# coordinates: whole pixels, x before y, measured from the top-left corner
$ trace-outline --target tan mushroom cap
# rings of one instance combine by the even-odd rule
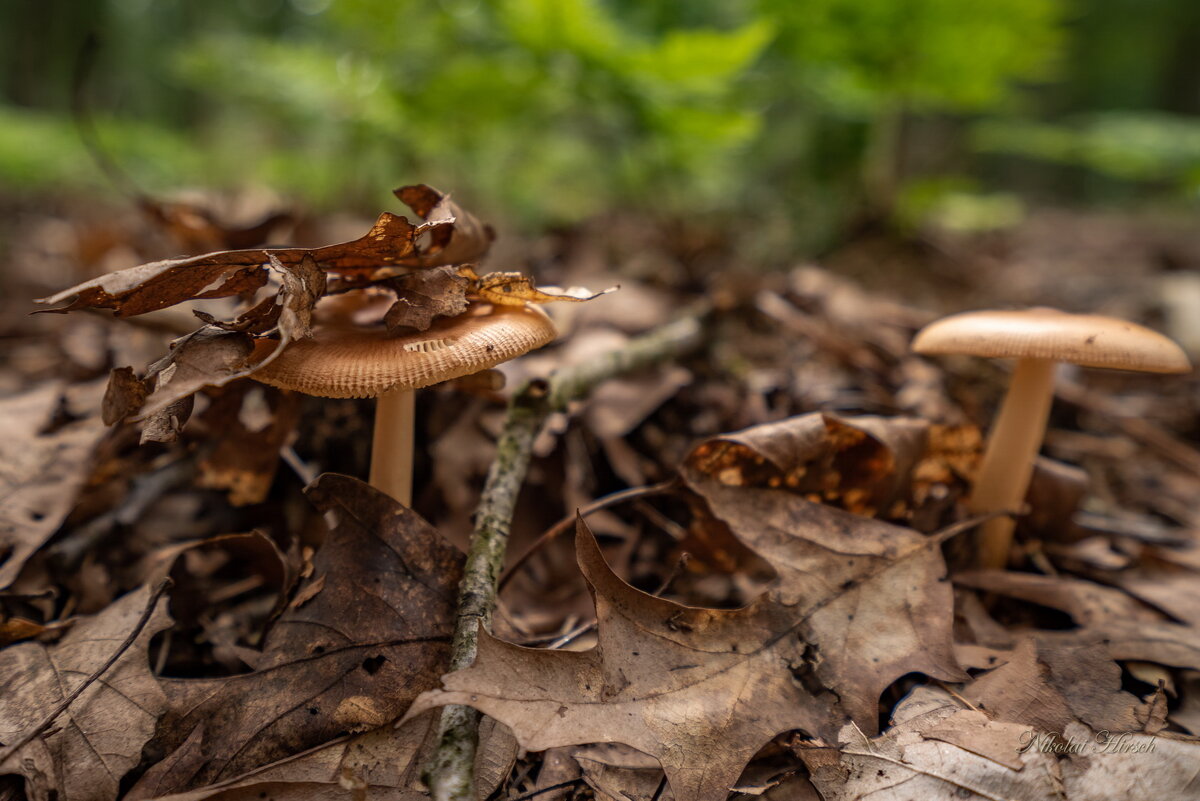
[[[1155,331],[1127,321],[1096,315],[1071,314],[1046,307],[1018,311],[980,311],[960,313],[934,322],[920,331],[912,343],[914,352],[930,355],[962,354],[993,358],[1041,359],[1073,363],[1083,366],[1161,373],[1182,373],[1190,371],[1191,365],[1184,351],[1173,341]]]
[[[396,389],[416,389],[482,371],[551,342],[558,332],[544,311],[535,307],[506,307],[476,304],[457,317],[437,319],[427,331],[401,336],[389,336],[381,325],[371,327],[357,326],[348,315],[335,314],[314,326],[312,338],[290,343],[283,352],[250,377],[269,385],[323,397],[346,398],[374,397]],[[254,357],[264,360],[277,344],[271,341],[258,341]]]

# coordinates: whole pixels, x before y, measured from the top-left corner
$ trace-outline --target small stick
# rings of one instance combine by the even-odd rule
[[[114,653],[107,659],[105,663],[89,676],[79,685],[40,723],[21,737],[13,744],[0,753],[0,764],[2,764],[50,727],[56,719],[61,714],[92,684],[117,662],[124,653],[129,649],[148,623],[161,596],[173,583],[170,578],[164,578],[153,591],[141,616],[130,633]]]
[[[462,670],[474,663],[480,627],[489,628],[516,500],[530,462],[534,440],[551,412],[565,411],[571,402],[584,398],[602,381],[688,353],[702,344],[704,331],[700,320],[709,310],[703,308],[628,342],[625,346],[579,365],[562,369],[546,380],[534,380],[521,387],[511,399],[497,447],[497,454],[489,472],[481,497],[459,592],[458,610],[449,670]],[[427,767],[426,780],[433,801],[475,801],[473,768],[478,736],[479,713],[471,707],[449,705],[443,708],[437,748]]]
[[[510,797],[505,801],[525,801],[548,792],[578,785],[583,782],[583,778],[576,778],[543,788],[535,790],[516,796]]]
[[[565,516],[547,530],[505,571],[498,585],[497,592],[502,591],[521,568],[535,552],[573,527],[578,516],[586,517],[595,512],[606,509],[632,499],[637,499],[671,492],[681,485],[676,477],[656,484],[620,490],[598,499],[578,509],[575,513]]]

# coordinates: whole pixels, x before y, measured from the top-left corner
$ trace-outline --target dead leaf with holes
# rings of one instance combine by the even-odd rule
[[[381,727],[399,717],[418,693],[433,686],[447,663],[462,556],[419,516],[364,483],[345,476],[326,474],[309,486],[308,495],[319,510],[336,513],[339,523],[314,559],[314,573],[297,592],[318,583],[324,584],[305,604],[289,606],[268,633],[258,659],[243,649],[239,654],[254,661],[252,673],[217,679],[164,679],[171,707],[152,745],[168,755],[145,774],[128,797],[149,798],[227,780],[258,766],[324,743],[341,733]]]
[[[98,382],[76,388],[68,394],[71,415],[78,418],[57,426],[51,425],[63,391],[55,385],[46,385],[23,394],[0,400],[0,589],[9,586],[17,577],[26,560],[40,549],[61,525],[74,506],[78,492],[88,478],[92,454],[106,432],[99,415],[102,388]]]
[[[171,625],[164,599],[160,599],[147,625],[124,654],[62,713],[50,728],[0,765],[0,773],[24,775],[28,797],[37,801],[111,801],[117,797],[122,777],[139,763],[143,746],[150,740],[167,705],[163,690],[149,669],[147,651],[153,636]],[[58,644],[21,643],[2,650],[0,659],[0,743],[10,744],[36,725],[88,676],[102,666],[118,649],[143,614],[152,593],[146,587],[127,594],[94,616],[78,620]]]

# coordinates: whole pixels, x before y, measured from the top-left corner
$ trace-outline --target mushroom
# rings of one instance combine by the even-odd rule
[[[475,303],[458,316],[437,318],[426,331],[400,336],[389,335],[380,318],[391,299],[359,292],[329,298],[318,308],[312,338],[295,341],[250,377],[267,384],[320,397],[349,398],[377,397],[369,483],[407,506],[411,503],[414,390],[482,371],[551,342],[558,333],[546,313],[532,305],[510,306]],[[252,359],[264,360],[277,343],[260,340]]]
[[[1176,343],[1156,332],[1130,322],[1103,316],[1072,314],[1045,307],[1019,311],[981,311],[961,313],[936,321],[919,331],[912,344],[913,351],[927,355],[965,354],[984,357],[1017,359],[1009,390],[996,417],[967,507],[976,514],[1015,510],[1024,499],[1047,424],[1054,388],[1054,370],[1059,361],[1083,366],[1160,373],[1186,373],[1192,368],[1186,355]],[[987,521],[980,529],[977,563],[984,568],[1000,568],[1006,565],[1016,520],[1006,516]]]

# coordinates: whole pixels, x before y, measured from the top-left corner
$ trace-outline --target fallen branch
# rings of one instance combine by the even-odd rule
[[[557,371],[547,380],[534,380],[521,387],[511,400],[497,445],[497,452],[481,496],[460,589],[456,625],[451,654],[450,671],[468,668],[475,660],[479,626],[490,627],[500,573],[502,569],[517,496],[526,474],[535,438],[549,414],[566,410],[571,402],[584,398],[598,385],[608,379],[681,356],[699,346],[702,340],[701,318],[705,312],[696,312],[634,339],[624,347],[581,365]],[[434,801],[474,801],[473,769],[478,733],[479,712],[470,707],[453,705],[443,708],[439,729],[439,743],[425,775]]]

